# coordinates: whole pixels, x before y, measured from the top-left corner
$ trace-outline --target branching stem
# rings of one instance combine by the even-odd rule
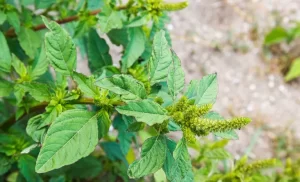
[[[74,16],[67,17],[63,19],[55,21],[59,24],[63,24],[71,22],[76,21],[80,18],[79,17],[78,15],[74,15]],[[5,34],[6,37],[16,37],[17,35],[14,29],[9,29]],[[38,31],[46,28],[45,24],[41,24],[33,27],[31,28],[35,31]],[[92,16],[96,15],[101,12],[101,9],[97,9],[99,10],[94,10],[89,12],[89,15]],[[118,10],[122,10],[127,9],[127,6],[125,5],[123,5],[116,8]]]

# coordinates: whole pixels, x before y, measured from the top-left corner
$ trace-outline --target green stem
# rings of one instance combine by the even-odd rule
[[[32,113],[40,113],[44,112],[46,107],[48,106],[49,102],[43,102],[38,105],[34,106],[35,107],[30,108],[28,112],[23,114],[19,119],[19,120]],[[10,118],[5,121],[1,123],[0,124],[0,128],[5,131],[9,129],[17,120],[15,116],[17,115],[15,114],[10,117]],[[68,104],[80,104],[89,105],[93,105],[95,104],[94,99],[90,98],[81,98],[81,99],[73,101],[68,102]]]

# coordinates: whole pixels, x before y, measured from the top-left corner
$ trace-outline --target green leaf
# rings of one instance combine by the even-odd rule
[[[115,142],[104,142],[100,143],[101,148],[102,147],[106,154],[109,159],[113,161],[120,160],[125,164],[128,165],[124,154],[122,152],[119,144]]]
[[[43,125],[44,125],[43,115],[41,114],[39,115],[37,115],[29,119],[27,124],[26,131],[29,136],[35,141],[38,142],[43,143],[44,138],[47,130],[45,127],[40,127]]]
[[[146,140],[142,146],[141,157],[140,159],[135,161],[129,166],[128,171],[128,176],[131,178],[138,178],[154,173],[160,169],[163,165],[165,161],[166,157],[167,146],[166,143],[166,138],[163,136],[155,136],[157,137],[152,137]]]
[[[20,77],[25,77],[27,74],[27,69],[23,62],[22,62],[14,55],[13,54],[12,61],[12,65],[13,67]]]
[[[121,106],[116,107],[116,110],[120,113],[128,116],[132,116],[136,118],[137,121],[144,122],[149,125],[152,126],[152,125],[157,123],[161,123],[169,118],[165,109],[155,102],[150,100],[141,100],[143,101],[129,102],[128,101],[127,105]]]
[[[0,70],[6,72],[10,72],[11,68],[11,62],[12,60],[10,51],[5,37],[1,31],[0,34],[0,45],[1,49],[0,60]]]
[[[98,16],[98,23],[100,26],[101,31],[104,33],[108,33],[110,30],[115,29],[121,29],[123,25],[121,18],[121,16],[122,16],[120,11],[116,11],[112,9],[108,6],[104,6],[101,12]]]
[[[285,81],[290,81],[296,78],[300,77],[300,58],[296,58],[298,59],[295,59],[292,63],[288,72],[285,77]]]
[[[145,127],[145,123],[141,122],[134,122],[130,124],[129,125],[127,129],[128,132],[136,132],[141,130]]]
[[[38,49],[41,45],[41,38],[38,33],[29,28],[21,27],[20,31],[18,34],[18,39],[22,48],[23,48],[28,56],[33,59],[35,56]]]
[[[49,7],[57,1],[55,0],[35,0],[35,4],[36,8],[41,9],[45,9]]]
[[[225,139],[237,140],[238,138],[238,136],[234,130],[228,130],[230,131],[222,132],[214,132],[214,135]],[[215,120],[224,120],[224,118],[222,116],[215,112],[210,112],[203,116],[206,118],[212,119]]]
[[[118,130],[118,137],[117,137],[119,141],[120,145],[120,147],[124,155],[127,155],[134,137],[135,137],[135,134],[127,131],[128,125],[129,124],[126,119],[124,119],[120,116],[122,115],[118,115],[114,118],[113,125],[114,123],[114,128]]]
[[[49,65],[48,61],[46,57],[45,48],[43,45],[40,50],[36,55],[34,60],[31,66],[30,66],[28,71],[31,79],[34,80],[38,79],[39,77],[45,73],[48,69],[48,65]]]
[[[88,157],[81,159],[72,165],[71,166],[70,170],[67,173],[67,175],[72,177],[73,178],[84,178],[89,179],[98,176],[102,169],[103,169],[102,164],[98,159],[92,156],[88,156]]]
[[[165,164],[164,162],[163,169],[164,171],[168,180],[170,181],[172,178],[171,174],[172,172],[172,168],[175,162],[175,160],[173,156],[173,153],[176,147],[176,142],[168,138],[167,139],[166,141],[167,145],[167,150]]]
[[[91,10],[96,10],[101,8],[105,5],[104,2],[105,1],[93,0],[88,0],[87,5],[88,3],[88,9]]]
[[[8,96],[10,95],[14,88],[14,84],[6,80],[0,78],[0,97]]]
[[[20,170],[21,174],[25,177],[26,181],[31,182],[29,181],[41,182],[43,181],[41,177],[35,172],[35,167],[36,159],[33,157],[27,154],[25,155],[21,155],[18,162],[18,167]]]
[[[120,74],[122,75],[116,75],[102,79],[98,80],[95,84],[100,87],[108,90],[117,94],[121,95],[122,100],[126,101],[139,100],[146,98],[146,91],[143,84],[139,81],[128,75],[124,75]]]
[[[87,77],[84,75],[80,73],[74,72],[74,79],[77,83],[78,84],[78,88],[82,91],[83,91],[84,95],[91,97],[99,96],[100,94],[99,88],[94,85],[95,81],[95,79],[91,76],[92,77]]]
[[[4,11],[0,10],[0,25],[1,25],[6,21],[7,17]]]
[[[50,182],[66,182],[65,177],[66,176],[60,175],[62,176],[52,177],[51,178],[49,181]]]
[[[102,138],[108,134],[111,123],[110,117],[107,111],[102,109],[98,114],[98,120],[97,118],[98,122],[97,121],[98,125],[98,139]]]
[[[143,31],[142,28],[138,27],[140,28],[131,28],[127,31],[129,31],[129,42],[126,47],[124,55],[122,57],[122,68],[124,71],[125,72],[127,68],[130,68],[137,60],[142,54],[144,52],[145,48],[145,36]]]
[[[182,181],[194,181],[193,179],[193,175],[191,162],[189,154],[187,148],[186,141],[183,139],[181,139],[177,145],[173,153],[174,158],[175,160],[172,166],[170,177],[172,182],[175,181],[181,182]]]
[[[286,41],[288,38],[288,32],[282,27],[277,27],[273,29],[272,28],[271,32],[268,33],[265,37],[264,44],[268,46],[274,44],[279,43],[283,41]]]
[[[12,163],[12,162],[11,158],[10,158],[3,154],[0,154],[0,176],[1,176],[10,170]]]
[[[199,81],[191,81],[191,82],[186,93],[184,94],[190,99],[195,99],[195,103],[200,106],[206,104],[214,103],[216,99],[218,90],[217,79],[217,74],[211,74],[206,76],[205,76]]]
[[[92,72],[93,72],[100,69],[105,66],[112,65],[112,58],[110,54],[109,53],[109,47],[104,39],[102,39],[94,29],[91,29],[89,33],[88,42],[88,56],[89,66]]]
[[[18,13],[15,11],[9,11],[5,14],[7,15],[7,20],[12,27],[13,25],[13,29],[14,28],[16,33],[18,33],[20,30],[20,22]]]
[[[124,26],[128,28],[135,27],[139,27],[144,25],[148,23],[148,20],[147,16],[138,16],[136,17],[129,22],[129,23]]]
[[[128,37],[128,30],[124,28],[122,29],[114,29],[109,32],[108,33],[107,35],[112,43],[118,46],[122,45],[125,48],[129,41],[128,39],[129,35]]]
[[[76,57],[77,57],[75,45],[72,41],[71,37],[68,34],[63,28],[59,26],[56,22],[52,21],[49,22],[44,16],[43,20],[45,24],[50,31],[45,34],[45,44],[46,54],[47,58],[56,71],[66,75],[72,75],[73,71],[76,67]]]
[[[168,83],[168,88],[170,93],[173,97],[173,100],[177,99],[176,98],[176,97],[184,87],[185,83],[185,75],[183,70],[181,66],[180,60],[177,55],[173,52],[172,53],[172,63],[169,71],[167,83]]]
[[[78,22],[76,27],[75,30],[73,37],[74,38],[79,38],[83,36],[84,34],[88,32],[91,26],[90,25],[88,21],[89,20],[82,20]]]
[[[55,169],[62,167],[62,166],[71,164],[84,157],[88,156],[95,148],[97,144],[98,140],[98,136],[97,119],[94,113],[83,110],[78,109],[74,109],[63,112],[52,124],[49,129],[47,133],[41,150],[37,159],[36,168],[35,168],[38,173],[43,173]]]
[[[231,154],[228,152],[223,148],[217,148],[215,149],[206,151],[204,154],[205,157],[211,159],[222,160],[232,158]]]
[[[156,33],[154,37],[152,55],[149,61],[149,70],[151,86],[152,85],[156,83],[159,82],[166,80],[168,74],[169,66],[171,65],[172,61],[172,56],[170,48],[167,41],[165,37],[165,32],[162,30],[157,33]]]
[[[51,91],[50,87],[47,84],[35,82],[28,83],[27,81],[27,83],[23,83],[18,86],[23,89],[25,92],[29,92],[29,93],[32,97],[38,101],[42,102],[44,101],[49,102],[51,99]]]

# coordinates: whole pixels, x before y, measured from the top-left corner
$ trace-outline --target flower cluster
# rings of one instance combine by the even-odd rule
[[[258,171],[262,169],[273,167],[277,166],[278,165],[278,161],[275,159],[265,159],[267,160],[262,160],[256,161],[251,164],[244,166],[238,169],[237,170],[237,171],[242,173],[245,174],[250,174]]]
[[[184,96],[177,102],[177,103],[167,108],[169,113],[177,124],[181,126],[183,133],[187,141],[191,142],[195,141],[195,135],[199,136],[203,136],[207,135],[212,132],[221,132],[228,131],[234,129],[239,129],[244,126],[248,124],[251,120],[248,118],[240,117],[242,118],[236,118],[229,120],[218,120],[206,118],[205,116],[212,108],[212,104],[206,104],[201,106],[195,105],[194,100],[190,100]]]

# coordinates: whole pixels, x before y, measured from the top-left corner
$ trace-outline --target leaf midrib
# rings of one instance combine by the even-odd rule
[[[55,152],[44,164],[40,167],[38,171],[42,168],[48,163],[50,159],[52,159],[53,156],[57,154],[55,153],[58,153],[63,147],[64,149],[64,146],[68,144],[75,136],[75,134],[76,136],[85,125],[86,127],[86,123],[87,125],[95,116],[91,117],[77,132],[75,132],[73,136],[61,147],[60,148],[60,149]]]

